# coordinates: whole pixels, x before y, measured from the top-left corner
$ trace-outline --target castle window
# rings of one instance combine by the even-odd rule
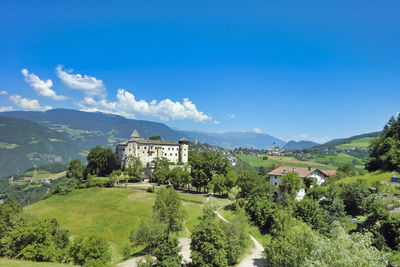
[[[172,153],[170,153],[170,156],[172,156]]]
[[[177,153],[175,153],[175,156],[177,156]]]

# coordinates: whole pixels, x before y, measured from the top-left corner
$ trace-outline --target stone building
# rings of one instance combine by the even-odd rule
[[[135,157],[140,159],[144,167],[149,170],[152,166],[151,162],[157,158],[166,158],[170,162],[175,164],[179,162],[186,163],[188,162],[189,142],[184,138],[178,141],[154,140],[145,139],[141,137],[136,129],[135,129],[130,138],[126,141],[116,145],[116,151],[118,158],[118,162],[122,169],[129,167],[130,161]]]

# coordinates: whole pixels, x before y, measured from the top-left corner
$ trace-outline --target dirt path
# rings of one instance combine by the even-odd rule
[[[256,266],[254,267],[266,266],[267,264],[266,260],[263,257],[263,253],[264,249],[262,245],[251,235],[249,233],[249,236],[253,242],[254,243],[254,247],[249,251],[242,260],[237,266],[238,267],[245,267]],[[228,221],[223,217],[222,217],[218,211],[215,211],[216,215],[222,220],[227,223],[231,223]]]

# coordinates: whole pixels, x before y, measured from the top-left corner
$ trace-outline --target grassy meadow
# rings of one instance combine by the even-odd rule
[[[357,157],[352,156],[348,154],[343,153],[339,153],[337,154],[328,155],[322,154],[318,154],[314,155],[314,161],[331,165],[339,166],[348,163],[352,164],[357,168],[364,168],[364,166],[365,162],[361,159]]]
[[[335,167],[329,165],[318,163],[315,161],[302,161],[292,157],[276,156],[272,156],[268,155],[268,160],[263,160],[259,157],[255,156],[243,155],[237,155],[237,157],[246,162],[252,167],[254,168],[258,168],[262,166],[266,168],[269,168],[274,165],[283,165],[295,167],[311,167],[323,169],[335,169]]]
[[[78,265],[65,264],[55,263],[35,262],[21,260],[2,258],[0,258],[0,266],[9,267],[63,267],[72,266],[76,266]]]
[[[367,148],[372,140],[374,138],[368,137],[363,137],[365,138],[361,138],[353,140],[349,143],[341,144],[342,145],[337,145],[336,148],[340,149],[344,149],[361,148]]]
[[[129,242],[128,238],[131,231],[138,229],[140,222],[142,218],[151,218],[152,212],[152,207],[154,203],[155,193],[148,193],[145,187],[127,188],[93,188],[76,190],[67,195],[57,195],[25,207],[25,211],[30,214],[37,216],[57,219],[61,226],[67,228],[70,232],[72,236],[79,236],[86,237],[96,234],[105,238],[109,243],[111,247],[113,255],[113,261],[117,262],[122,259],[123,247]],[[199,221],[199,217],[202,213],[202,204],[205,198],[204,195],[199,195],[180,193],[183,205],[187,213],[186,227],[189,231],[193,231]],[[222,199],[217,199],[220,206],[228,204],[230,200]],[[187,231],[182,233],[188,235]]]

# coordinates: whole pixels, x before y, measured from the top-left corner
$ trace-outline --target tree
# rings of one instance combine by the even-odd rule
[[[125,174],[131,179],[133,179],[137,181],[141,179],[140,178],[141,174],[145,171],[145,169],[142,164],[139,158],[138,157],[134,157],[129,161],[128,166],[129,167],[125,170]]]
[[[243,212],[239,211],[238,213],[230,219],[230,223],[220,222],[224,224],[223,228],[225,232],[227,243],[226,254],[227,260],[229,265],[235,265],[240,257],[245,251],[246,246],[249,240],[248,233],[248,229],[247,218]]]
[[[215,174],[210,182],[208,187],[213,191],[214,195],[217,193],[220,194],[225,191],[226,191],[227,188],[226,183],[227,185],[227,180],[225,176],[222,174]]]
[[[154,173],[154,175],[155,181],[160,184],[164,184],[168,179],[169,171],[169,169],[163,168],[158,170]]]
[[[96,236],[90,236],[89,238],[83,239],[79,237],[75,240],[70,248],[70,255],[72,258],[74,263],[80,265],[93,267],[102,266],[106,266],[111,260],[111,255],[110,248],[107,242],[104,238]]]
[[[260,168],[259,166],[258,173],[260,176],[263,176],[267,174],[267,172],[263,166],[261,166]]]
[[[321,233],[324,233],[328,231],[328,218],[324,210],[319,205],[317,201],[307,198],[295,203],[293,214],[293,216],[302,220],[306,223],[310,225],[313,229]]]
[[[101,146],[95,146],[97,147],[91,149],[88,154],[87,157],[87,169],[89,174],[95,174],[101,176],[108,176],[113,170],[117,169],[117,156],[109,147],[108,149],[100,147]]]
[[[367,186],[366,186],[363,182],[359,181],[358,182],[347,184],[341,187],[340,197],[343,201],[347,214],[354,216],[362,215],[363,211],[363,199],[369,195],[370,193]]]
[[[304,186],[301,181],[302,181],[297,172],[288,172],[282,176],[281,181],[279,185],[279,190],[280,188],[281,193],[292,198],[294,198],[296,195]]]
[[[263,195],[269,193],[269,187],[265,178],[261,177],[257,172],[253,171],[244,171],[238,175],[237,184],[240,187],[241,191],[240,196],[245,198],[250,196],[254,194]]]
[[[161,137],[158,135],[154,136],[151,136],[147,139],[152,140],[161,140]]]
[[[74,180],[75,184],[82,183],[84,178],[83,174],[84,172],[85,167],[82,163],[80,159],[75,159],[70,161],[66,175],[67,178],[70,179]]]
[[[154,255],[156,258],[156,265],[162,267],[180,267],[181,265],[182,257],[179,253],[181,249],[180,245],[179,247],[178,239],[176,235],[169,235],[167,238],[162,240],[160,244],[157,245],[154,251]]]
[[[200,223],[192,233],[191,248],[191,253],[192,263],[196,266],[202,266],[206,267],[221,266],[221,267],[228,266],[227,255],[226,251],[227,247],[226,239],[226,235],[220,224],[215,218],[212,213],[207,213],[202,219]]]
[[[167,188],[163,187],[158,190],[153,208],[154,217],[160,222],[166,225],[167,234],[172,233],[177,233],[182,229],[185,216],[185,213],[182,206],[182,202],[177,193],[172,187]]]
[[[353,176],[357,174],[357,171],[353,165],[349,163],[346,163],[338,167],[337,171],[340,172],[341,172],[348,176]]]
[[[167,158],[163,157],[156,157],[151,163],[153,164],[154,168],[154,172],[155,172],[161,169],[169,169],[170,162],[169,162]]]
[[[380,136],[373,139],[370,145],[370,154],[369,152],[370,161],[366,165],[366,169],[370,171],[378,170],[395,171],[400,171],[400,113],[396,119],[392,116],[389,121],[385,126]]]

